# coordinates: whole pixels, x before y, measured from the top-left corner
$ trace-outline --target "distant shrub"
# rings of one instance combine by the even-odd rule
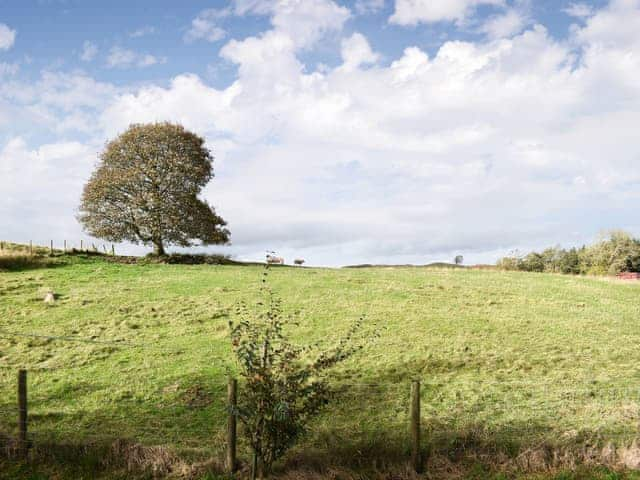
[[[112,259],[118,263],[153,264],[197,265],[242,265],[243,263],[233,260],[230,255],[214,254],[174,254],[159,256],[153,254],[149,254],[143,257],[116,257]]]
[[[235,263],[229,255],[215,254],[171,254],[163,258],[164,263],[173,264],[178,264],[197,265],[201,264],[216,265],[226,265]]]
[[[505,270],[517,270],[521,271],[572,274],[614,275],[623,272],[640,272],[640,240],[634,238],[626,232],[618,231],[613,231],[594,244],[579,248],[563,249],[559,247],[548,248],[541,252],[532,252],[523,256],[515,252],[501,259],[497,263],[498,268]]]
[[[573,247],[569,250],[562,250],[563,253],[558,260],[557,266],[560,273],[567,274],[580,274],[582,270],[581,265],[581,254],[584,250],[584,246],[579,250]]]
[[[583,268],[586,273],[595,274],[610,274],[614,275],[621,272],[636,272],[640,271],[640,241],[632,237],[628,233],[621,231],[614,231],[600,241],[586,249],[583,255]]]
[[[74,248],[66,252],[66,256],[67,255],[90,256],[98,256],[102,257],[108,255],[104,253],[96,250],[82,250]]]
[[[517,252],[513,252],[508,255],[498,260],[496,264],[496,267],[502,270],[513,271],[520,270],[519,261],[521,260],[517,256]]]

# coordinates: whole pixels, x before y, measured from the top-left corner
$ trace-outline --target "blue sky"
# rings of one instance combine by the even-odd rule
[[[191,22],[201,12],[208,9],[224,9],[231,3],[227,0],[174,2],[170,0],[148,1],[115,1],[48,0],[32,1],[0,0],[1,21],[18,32],[18,41],[10,51],[3,53],[3,60],[22,64],[21,73],[34,79],[42,69],[81,69],[102,80],[124,85],[134,82],[156,81],[167,82],[177,74],[188,71],[205,77],[215,86],[221,87],[234,80],[234,69],[218,57],[218,52],[228,38],[242,39],[269,29],[269,17],[264,15],[234,16],[220,20],[220,26],[228,31],[226,36],[213,43],[205,40],[185,42],[184,37],[191,27]],[[335,2],[351,9],[354,14],[344,26],[341,35],[359,31],[366,35],[373,48],[384,55],[388,61],[399,56],[407,45],[414,45],[434,54],[446,39],[476,40],[484,36],[471,26],[461,28],[453,22],[443,21],[408,27],[387,22],[394,10],[394,1],[388,0],[379,7],[358,15],[355,1]],[[567,0],[535,0],[527,3],[525,8],[532,22],[541,22],[556,38],[566,38],[570,27],[577,20],[563,10],[579,3]],[[107,68],[105,58],[114,46],[167,60],[150,68]],[[300,57],[312,65],[319,62],[335,65],[339,60],[339,36],[327,39]],[[502,7],[490,4],[477,6],[472,21],[476,23],[501,12]],[[87,40],[98,48],[94,63],[79,60]],[[593,0],[582,4],[597,7],[607,4],[605,0]]]
[[[640,123],[640,0],[353,0],[110,1],[50,0],[30,1],[0,0],[0,189],[5,197],[0,212],[6,220],[1,237],[15,241],[79,239],[83,234],[74,217],[80,192],[105,142],[134,122],[176,120],[204,136],[216,156],[216,177],[205,194],[230,224],[233,246],[219,249],[242,258],[259,258],[266,249],[308,258],[311,264],[337,265],[364,262],[428,262],[464,254],[468,261],[491,261],[510,250],[585,243],[607,228],[625,228],[640,235],[640,227],[633,206],[638,194],[640,149],[632,125]],[[140,252],[135,246],[121,246],[124,251]]]

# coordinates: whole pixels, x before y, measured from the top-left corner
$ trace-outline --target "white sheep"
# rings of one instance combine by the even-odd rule
[[[270,264],[277,264],[284,265],[285,262],[284,258],[271,255],[267,255],[267,263]]]

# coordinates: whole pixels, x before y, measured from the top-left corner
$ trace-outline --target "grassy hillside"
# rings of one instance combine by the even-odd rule
[[[275,268],[269,277],[291,313],[299,311],[300,325],[292,330],[299,340],[333,342],[361,313],[382,335],[334,374],[339,396],[302,444],[289,456],[289,465],[329,463],[357,469],[404,461],[407,451],[407,420],[410,380],[422,379],[424,434],[432,452],[432,467],[445,469],[474,455],[485,463],[513,460],[528,449],[543,445],[627,444],[636,436],[640,417],[639,284],[619,284],[592,278],[461,269],[395,268],[329,269]],[[28,367],[34,445],[67,443],[91,445],[108,444],[114,439],[129,438],[148,445],[163,445],[190,461],[218,457],[224,448],[226,371],[233,370],[227,336],[227,321],[237,300],[256,301],[262,269],[256,266],[131,265],[112,263],[106,259],[77,256],[56,259],[47,267],[0,272],[0,432],[15,430],[15,378],[18,367]],[[41,301],[49,289],[58,295],[53,306]]]

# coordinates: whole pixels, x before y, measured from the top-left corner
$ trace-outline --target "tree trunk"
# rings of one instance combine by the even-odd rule
[[[162,256],[166,255],[166,254],[162,240],[158,240],[153,242],[154,244],[154,255],[157,256]]]

